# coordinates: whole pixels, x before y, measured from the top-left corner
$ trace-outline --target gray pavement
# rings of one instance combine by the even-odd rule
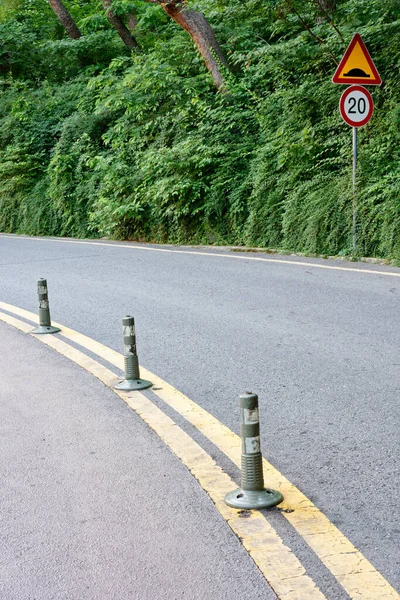
[[[121,316],[132,313],[136,319],[140,363],[182,391],[232,429],[238,431],[237,394],[248,388],[260,395],[263,449],[266,456],[326,514],[396,588],[400,591],[400,521],[398,497],[400,486],[399,438],[400,348],[400,279],[382,273],[400,269],[363,264],[284,257],[252,254],[244,255],[245,260],[234,260],[238,253],[219,252],[221,257],[182,253],[166,253],[132,249],[130,244],[83,245],[0,236],[0,276],[2,283],[1,300],[37,312],[36,281],[40,276],[48,279],[53,318],[121,352]],[[312,263],[358,268],[366,272],[332,271],[313,268]],[[293,550],[302,555],[301,540],[293,540]],[[250,261],[255,256],[270,258],[273,262]],[[329,600],[347,597],[330,591]],[[379,271],[382,275],[369,275],[370,270]],[[324,581],[315,581],[324,590]]]
[[[150,429],[112,392],[92,376],[38,341],[0,322],[0,600],[148,600],[185,598],[189,600],[247,598],[269,600],[276,598],[241,544],[217,512],[212,502],[187,470]]]

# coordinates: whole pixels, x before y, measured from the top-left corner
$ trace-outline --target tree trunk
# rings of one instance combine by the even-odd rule
[[[50,4],[59,21],[64,28],[70,38],[74,39],[78,39],[81,37],[81,33],[68,11],[63,4],[61,0],[49,0],[49,4]]]
[[[161,6],[166,13],[191,36],[192,40],[202,56],[209,71],[218,89],[223,92],[226,91],[226,84],[221,69],[221,64],[228,68],[228,64],[224,56],[213,31],[210,25],[202,13],[196,12],[191,10],[187,10],[185,4],[181,3],[177,4],[171,3],[162,3]]]
[[[330,11],[334,11],[335,9],[335,0],[318,0],[318,4],[319,4],[322,10],[327,12]]]
[[[318,23],[323,23],[326,17],[329,19],[329,13],[332,13],[335,9],[336,8],[335,4],[335,0],[316,0],[316,3],[319,7],[322,13],[323,14],[316,18]]]
[[[101,0],[103,6],[106,12],[107,17],[109,21],[117,31],[122,40],[127,47],[131,49],[139,49],[139,45],[119,16],[115,14],[111,7],[112,5],[112,0]]]
[[[134,12],[130,12],[128,16],[128,27],[131,32],[133,32],[137,26],[138,25],[138,21]]]

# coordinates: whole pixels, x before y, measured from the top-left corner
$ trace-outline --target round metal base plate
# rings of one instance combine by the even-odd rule
[[[60,330],[59,328],[51,326],[38,326],[30,333],[37,334],[51,334],[59,332]]]
[[[130,391],[144,389],[151,387],[153,385],[152,382],[140,379],[128,380],[125,379],[119,383],[113,386],[116,389],[126,391]]]
[[[225,497],[225,503],[231,507],[241,509],[260,509],[274,506],[282,502],[283,498],[282,494],[278,491],[266,488],[268,489],[257,491],[249,491],[238,489],[229,493]]]

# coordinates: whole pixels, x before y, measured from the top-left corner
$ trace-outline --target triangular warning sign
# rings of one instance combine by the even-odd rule
[[[382,81],[380,76],[374,64],[362,39],[360,34],[356,33],[353,38],[342,59],[332,79],[332,83],[341,84],[381,85]]]

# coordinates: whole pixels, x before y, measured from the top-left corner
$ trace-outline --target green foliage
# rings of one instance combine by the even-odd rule
[[[346,254],[350,252],[352,231],[351,130],[339,116],[338,103],[342,90],[330,83],[336,64],[356,30],[363,36],[384,81],[382,88],[372,90],[376,109],[371,122],[360,130],[357,208],[359,254],[400,259],[400,12],[398,0],[341,0],[334,15],[322,12],[315,0],[194,0],[188,4],[208,17],[232,68],[226,75],[230,94],[218,94],[189,36],[167,17],[158,6],[137,0],[114,0],[113,8],[125,21],[133,10],[138,22],[135,34],[143,51],[129,53],[111,28],[100,6],[85,0],[66,3],[84,36],[75,42],[66,38],[49,7],[35,0],[8,0],[8,11],[0,10],[0,229],[6,231],[73,236],[100,235],[169,242],[243,244],[325,254]]]

